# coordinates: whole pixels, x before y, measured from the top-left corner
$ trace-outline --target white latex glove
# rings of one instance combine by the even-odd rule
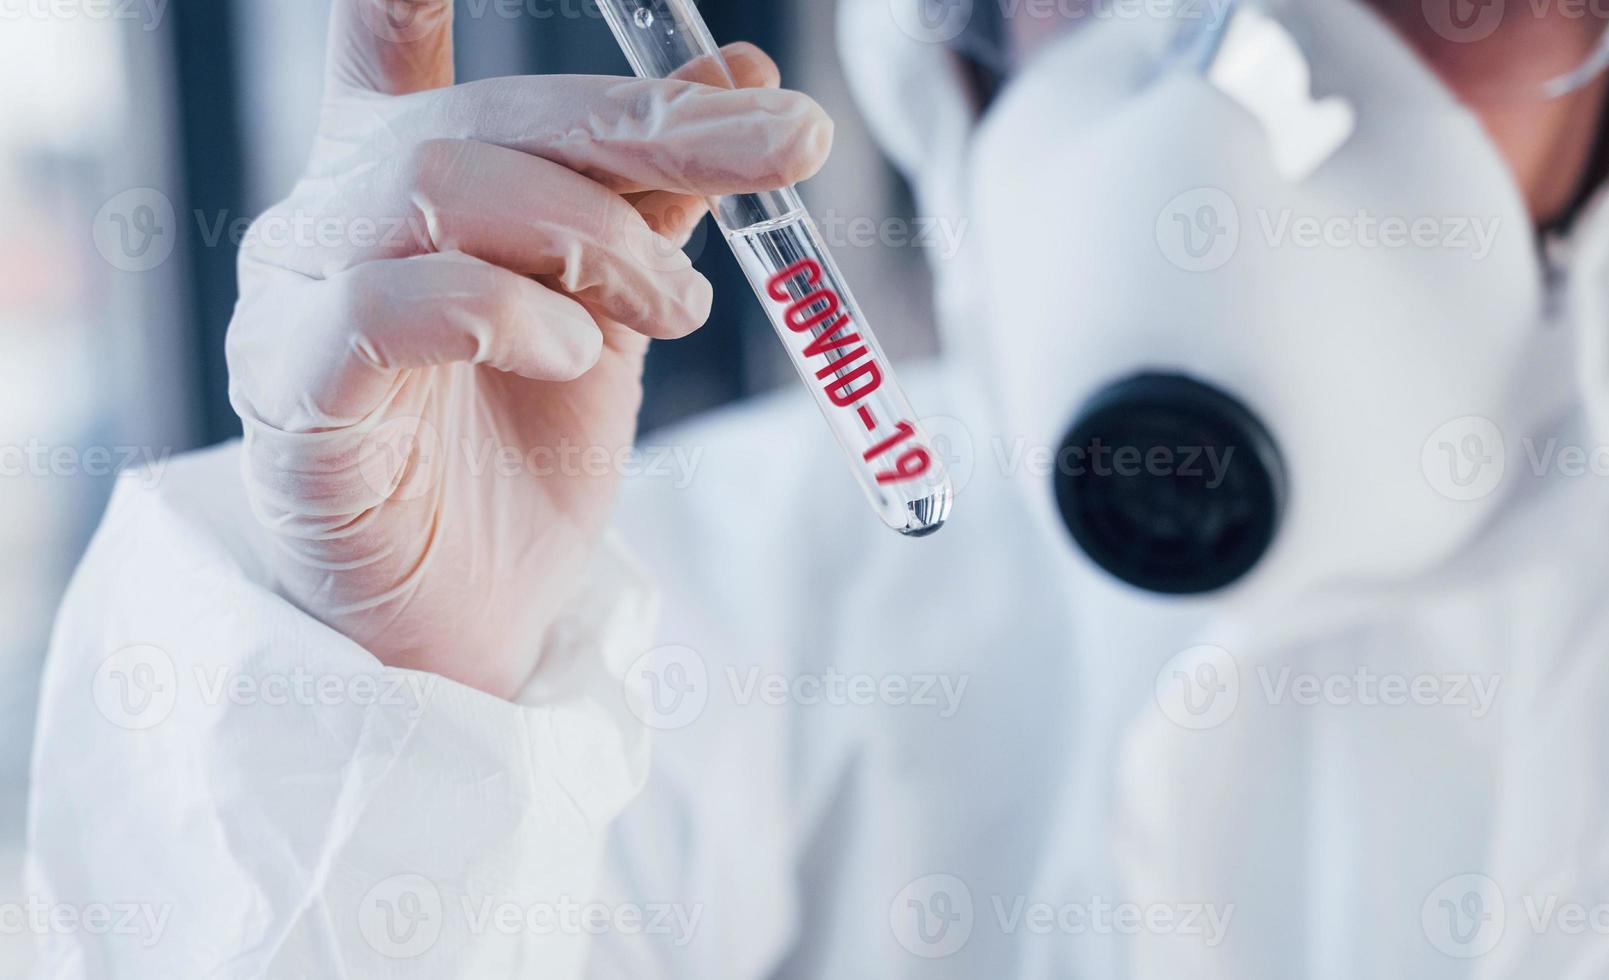
[[[575,588],[610,514],[619,476],[585,464],[585,451],[614,453],[632,444],[647,339],[681,337],[700,326],[709,313],[711,287],[678,248],[704,214],[703,197],[778,188],[814,174],[828,153],[833,127],[821,108],[800,94],[778,91],[775,64],[750,45],[725,50],[740,91],[694,83],[580,76],[510,77],[452,87],[450,0],[335,0],[321,132],[306,174],[289,198],[259,219],[239,262],[241,299],[228,335],[232,403],[246,426],[245,478],[257,517],[274,531],[273,571],[289,598],[394,666],[430,671],[504,697],[517,691],[535,668],[544,633]],[[707,62],[683,76],[720,81]]]

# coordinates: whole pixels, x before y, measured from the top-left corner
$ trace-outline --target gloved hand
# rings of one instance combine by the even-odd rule
[[[502,78],[452,87],[451,0],[335,0],[322,121],[311,163],[290,197],[256,221],[240,256],[240,301],[227,338],[232,402],[246,429],[245,480],[258,518],[272,531],[271,567],[287,597],[394,666],[430,671],[502,696],[515,694],[535,669],[544,633],[573,594],[609,518],[619,477],[612,462],[633,441],[647,339],[680,337],[700,327],[710,310],[711,287],[679,249],[704,213],[703,197],[774,189],[808,177],[825,162],[832,122],[803,95],[778,91],[775,65],[752,45],[734,45],[724,52],[741,88],[731,91],[685,79],[723,83],[711,64],[693,65],[673,82],[578,76]]]

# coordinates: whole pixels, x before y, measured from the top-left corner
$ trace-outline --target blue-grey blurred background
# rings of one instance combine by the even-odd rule
[[[329,0],[0,0],[0,285],[0,615],[0,840],[15,840],[22,820],[36,688],[55,606],[122,467],[232,438],[239,431],[228,403],[223,341],[235,297],[235,241],[247,221],[287,191],[303,163],[316,117]],[[719,40],[754,40],[777,56],[789,84],[814,94],[839,121],[834,161],[804,191],[818,217],[886,219],[908,213],[908,192],[872,147],[848,99],[832,39],[833,4],[824,0],[703,0],[702,9]],[[656,345],[650,359],[644,427],[649,430],[793,382],[790,368],[719,236],[706,228],[689,249],[717,286],[712,325],[685,342]],[[518,73],[627,71],[604,23],[587,0],[458,0],[459,80]],[[837,245],[836,251],[893,358],[920,356],[933,347],[921,256],[917,249]]]

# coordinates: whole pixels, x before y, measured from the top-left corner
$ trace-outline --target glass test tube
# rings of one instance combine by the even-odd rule
[[[711,202],[712,211],[806,387],[810,390],[876,512],[886,525],[910,537],[935,532],[947,520],[954,497],[950,480],[891,368],[796,191],[792,187],[764,193],[726,196]],[[664,79],[692,62],[710,58],[730,85],[735,84],[693,0],[598,0],[601,10],[638,76]]]

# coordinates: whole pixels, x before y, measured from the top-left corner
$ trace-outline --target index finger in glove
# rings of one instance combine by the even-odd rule
[[[641,213],[651,229],[679,247],[684,246],[708,210],[705,200],[699,196],[671,191],[651,191],[628,195],[628,200]],[[726,69],[739,88],[776,88],[780,83],[780,71],[770,57],[756,46],[746,42],[736,42],[721,49]],[[683,66],[671,77],[681,80],[716,86],[727,86],[727,74],[715,59],[706,57]]]
[[[734,86],[728,80],[728,75],[737,88],[778,88],[782,77],[776,63],[760,48],[750,42],[736,42],[721,47],[720,54],[726,70],[712,57],[704,57],[690,62],[669,75],[671,79],[730,89]]]
[[[567,75],[496,78],[402,97],[380,110],[388,116],[385,137],[389,144],[452,139],[492,143],[548,159],[589,177],[620,194],[663,189],[706,197],[774,190],[806,179],[822,168],[831,146],[834,125],[818,104],[800,93],[768,88],[730,88],[680,79],[640,80],[606,76]],[[685,73],[708,78],[705,66],[695,61]],[[752,65],[749,70],[769,71],[764,65]]]

